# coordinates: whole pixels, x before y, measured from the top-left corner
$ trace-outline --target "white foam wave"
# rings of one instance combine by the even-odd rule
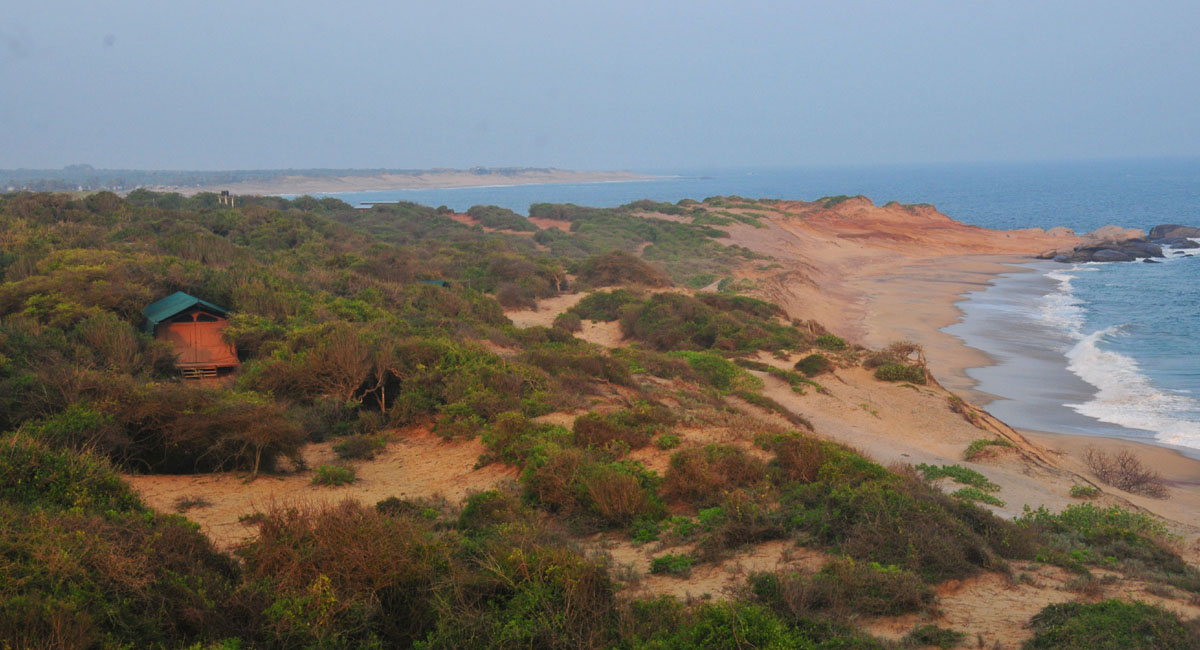
[[[1200,447],[1200,422],[1187,419],[1189,413],[1200,412],[1200,402],[1180,394],[1169,394],[1158,389],[1142,371],[1136,360],[1116,352],[1102,349],[1099,345],[1104,339],[1119,334],[1120,325],[1085,335],[1067,354],[1069,369],[1098,390],[1093,399],[1082,404],[1065,404],[1080,414],[1105,422],[1129,428],[1153,431],[1160,442],[1182,446]]]
[[[1072,281],[1078,277],[1071,273],[1094,270],[1076,266],[1064,271],[1050,271],[1044,276],[1058,282],[1057,290],[1042,297],[1039,302],[1038,314],[1042,321],[1062,331],[1075,340],[1083,338],[1082,329],[1085,323],[1086,311],[1083,301],[1074,294]]]

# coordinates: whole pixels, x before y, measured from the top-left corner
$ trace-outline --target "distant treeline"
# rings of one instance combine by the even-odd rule
[[[552,172],[549,168],[508,167],[504,168],[474,168],[462,170],[440,168],[432,169],[334,169],[330,168],[308,169],[240,170],[209,171],[167,170],[99,169],[86,164],[66,166],[60,169],[28,169],[0,170],[0,177],[3,181],[2,189],[9,191],[19,190],[44,191],[106,190],[121,191],[154,186],[197,187],[253,181],[266,181],[285,176],[329,177],[360,176],[387,174],[415,176],[428,173],[465,172],[483,176],[515,176],[526,173]]]

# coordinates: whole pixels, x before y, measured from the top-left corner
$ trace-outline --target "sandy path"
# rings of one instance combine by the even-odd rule
[[[163,512],[174,512],[177,499],[201,497],[213,505],[189,509],[186,514],[220,547],[228,548],[247,538],[253,531],[238,522],[240,516],[269,508],[273,504],[301,503],[322,504],[339,502],[350,497],[369,505],[390,497],[444,497],[454,503],[460,502],[469,492],[484,490],[515,479],[517,470],[502,464],[492,464],[476,470],[475,465],[485,448],[477,441],[447,442],[424,430],[396,433],[396,439],[373,460],[353,463],[357,470],[358,481],[350,485],[330,487],[312,485],[312,472],[283,475],[264,475],[249,483],[242,474],[224,473],[200,475],[129,475],[125,477],[149,505]],[[304,454],[309,468],[335,461],[331,442],[307,445]]]

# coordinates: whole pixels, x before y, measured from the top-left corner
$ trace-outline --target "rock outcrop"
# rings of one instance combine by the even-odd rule
[[[1192,241],[1192,237],[1200,238],[1200,228],[1171,224],[1152,227],[1149,237],[1141,237],[1140,232],[1108,226],[1089,234],[1086,241],[1069,250],[1054,249],[1043,252],[1038,258],[1064,263],[1095,262],[1130,262],[1140,260],[1150,261],[1155,258],[1164,258],[1163,246],[1175,249],[1188,248],[1200,248],[1200,243]]]

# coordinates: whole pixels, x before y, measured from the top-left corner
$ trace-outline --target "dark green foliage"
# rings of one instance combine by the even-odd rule
[[[761,380],[746,372],[730,361],[714,353],[694,351],[681,351],[673,354],[687,362],[688,366],[700,379],[704,383],[722,392],[751,391],[761,388],[762,384]]]
[[[196,527],[175,515],[156,515],[146,512],[104,512],[84,508],[61,513],[0,503],[0,548],[4,548],[4,561],[0,563],[0,645],[15,647],[179,647],[188,643],[244,634],[245,611],[234,593],[237,568],[230,558],[216,552]]]
[[[553,324],[554,329],[561,329],[567,332],[575,333],[582,330],[582,324],[580,316],[573,312],[564,312],[555,317]]]
[[[719,308],[715,308],[700,299],[673,293],[660,293],[650,296],[645,302],[622,308],[620,315],[622,331],[625,336],[639,340],[658,350],[716,350],[728,352],[743,352],[801,347],[806,339],[799,330],[756,314],[752,303],[715,301]]]
[[[899,363],[887,363],[876,368],[874,375],[877,379],[894,382],[900,381],[924,385],[926,381],[924,368],[919,366]]]
[[[489,228],[530,232],[535,232],[540,229],[525,218],[511,210],[493,205],[476,205],[468,209],[466,214],[476,220],[483,226]]]
[[[1192,593],[1200,593],[1200,572],[1186,563],[1168,544],[1166,527],[1162,522],[1146,514],[1128,511],[1118,507],[1100,508],[1089,502],[1069,506],[1056,515],[1041,507],[1035,510],[1027,510],[1017,523],[1041,534],[1047,545],[1038,552],[1038,560],[1056,564],[1084,574],[1089,566],[1100,566],[1107,569],[1114,569],[1149,580],[1163,582]]]
[[[655,434],[675,420],[674,416],[667,408],[644,403],[634,408],[601,415],[593,412],[577,417],[573,428],[576,442],[582,446],[608,447],[613,441],[620,441],[630,449],[636,449],[646,446]]]
[[[1186,650],[1200,648],[1200,637],[1194,629],[1184,625],[1176,615],[1161,608],[1140,602],[1126,602],[1118,600],[1109,600],[1097,603],[1067,603],[1050,605],[1034,616],[1031,623],[1036,635],[1021,647],[1031,650]]]
[[[653,574],[666,574],[685,577],[690,575],[692,566],[695,562],[694,558],[688,555],[680,555],[666,554],[652,559],[650,565],[650,572]]]
[[[774,610],[789,617],[797,618],[821,614],[843,617],[853,614],[872,616],[894,616],[925,609],[934,601],[934,591],[912,572],[875,563],[857,563],[847,558],[830,561],[815,575],[769,573],[752,575],[750,581],[751,587],[758,599]]]
[[[0,437],[0,502],[21,506],[69,510],[76,509],[99,512],[142,512],[144,508],[139,499],[113,471],[106,461],[89,453],[77,453],[56,449],[25,434],[17,433]]]
[[[833,351],[840,351],[848,348],[848,344],[844,339],[832,334],[826,333],[817,337],[814,344],[823,349]]]
[[[808,377],[812,377],[827,372],[831,369],[832,364],[828,358],[818,352],[807,356],[802,359],[795,364],[795,370],[802,373]]]
[[[949,628],[943,628],[930,624],[918,625],[904,637],[903,643],[910,646],[931,646],[943,649],[957,648],[966,638],[965,634]]]
[[[629,304],[639,303],[642,299],[641,295],[625,289],[619,289],[611,291],[599,291],[588,295],[568,311],[584,319],[609,322],[617,320],[620,316],[623,308]]]
[[[334,451],[341,459],[363,459],[370,460],[387,445],[387,437],[382,435],[372,435],[358,434],[346,438],[333,446]]]
[[[971,486],[989,492],[998,491],[1000,487],[991,482],[982,474],[974,470],[958,465],[949,465],[933,466],[923,463],[917,465],[916,469],[921,472],[925,480],[931,481],[947,477],[961,484]]]
[[[316,485],[333,486],[338,486],[353,483],[356,479],[356,472],[352,467],[343,465],[322,465],[315,468],[312,483]]]
[[[782,498],[793,528],[860,561],[872,561],[909,570],[932,582],[971,575],[982,569],[1002,567],[1001,557],[1033,557],[1033,544],[1027,531],[969,503],[941,494],[914,477],[890,473],[882,467],[834,444],[811,442],[791,436],[782,436],[768,442],[768,446],[777,450],[777,465],[795,482],[784,484]]]

